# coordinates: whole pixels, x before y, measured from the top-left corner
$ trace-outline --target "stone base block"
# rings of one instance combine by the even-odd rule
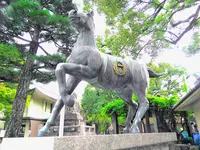
[[[142,149],[163,150],[169,150],[169,143],[177,141],[176,133],[147,133],[143,134],[130,134],[108,135],[103,135],[81,136],[76,136],[54,137],[43,137],[21,138],[4,138],[2,143],[2,147],[1,150],[114,150],[118,149],[134,150],[134,149],[138,150]]]

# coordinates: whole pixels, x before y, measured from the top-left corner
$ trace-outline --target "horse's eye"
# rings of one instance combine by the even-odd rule
[[[74,10],[74,14],[77,14],[77,10]]]

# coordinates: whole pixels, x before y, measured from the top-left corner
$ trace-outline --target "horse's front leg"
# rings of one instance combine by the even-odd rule
[[[56,117],[57,117],[64,104],[62,100],[63,99],[58,99],[56,102],[52,111],[52,113],[48,119],[45,125],[45,126],[42,127],[38,132],[37,136],[39,136],[39,137],[47,135],[50,127],[55,124]],[[68,78],[66,83],[67,83],[68,86],[65,88],[67,89],[65,89],[68,94],[71,94],[74,90],[80,81],[80,80],[72,76],[68,76],[70,77]]]
[[[68,73],[65,68],[66,63],[61,63],[57,65],[56,70],[55,72],[58,84],[59,90],[60,95],[63,102],[66,106],[72,107],[74,104],[74,99],[75,99],[74,95],[71,95],[73,91],[78,84],[81,80],[75,76],[68,76],[70,77],[68,79],[66,84],[66,74],[68,74]]]
[[[92,51],[91,52],[87,58],[86,63],[86,65],[82,64],[72,63],[62,63],[58,64],[56,71],[56,75],[58,80],[60,93],[64,103],[66,103],[64,104],[70,103],[68,97],[66,97],[66,93],[65,89],[66,87],[65,78],[65,74],[68,74],[75,77],[79,79],[92,79],[98,76],[99,71],[102,65],[102,61],[103,63],[101,56],[100,57],[99,53],[96,53]]]

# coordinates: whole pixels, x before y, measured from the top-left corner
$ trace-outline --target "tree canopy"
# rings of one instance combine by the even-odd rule
[[[182,38],[185,34],[192,30],[197,30],[200,24],[199,17],[199,13],[200,9],[199,0],[177,0],[179,1],[171,0],[136,0],[132,1],[124,0],[123,1],[117,0],[93,0],[92,6],[89,1],[85,1],[86,6],[86,10],[90,9],[95,5],[97,6],[97,10],[105,15],[106,19],[107,28],[105,32],[105,37],[98,37],[99,44],[98,45],[101,50],[103,50],[106,48],[110,49],[114,55],[127,55],[131,56],[136,59],[142,52],[149,53],[153,57],[157,56],[161,49],[164,48],[169,47],[170,44],[174,45],[178,43]]]
[[[187,86],[185,82],[187,76],[187,72],[186,69],[180,66],[173,66],[167,63],[160,63],[157,65],[152,64],[154,63],[150,63],[149,65],[155,72],[162,73],[162,74],[163,75],[158,78],[154,78],[150,79],[150,84],[149,88],[148,93],[152,95],[164,97],[176,96],[177,98],[183,96],[187,91]]]

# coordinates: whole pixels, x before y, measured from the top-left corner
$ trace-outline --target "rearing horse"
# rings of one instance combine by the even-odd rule
[[[53,125],[62,107],[65,105],[72,107],[74,104],[74,96],[72,93],[81,80],[87,81],[90,84],[96,87],[108,90],[115,90],[119,95],[128,105],[128,113],[126,121],[126,126],[123,133],[139,133],[138,125],[145,113],[149,107],[149,103],[146,97],[146,91],[148,87],[149,81],[149,77],[157,77],[158,75],[132,59],[124,59],[106,54],[99,51],[96,47],[94,32],[94,28],[93,13],[84,14],[76,11],[77,10],[72,10],[69,14],[69,18],[79,33],[79,35],[69,58],[68,58],[66,63],[62,63],[58,64],[55,73],[57,78],[61,99],[57,100],[51,115],[44,126],[38,131],[38,136],[44,136],[48,131],[49,127]],[[139,105],[132,100],[132,96],[133,92],[137,96]],[[66,82],[65,76],[67,73],[69,76]],[[133,124],[130,123],[133,119]]]

